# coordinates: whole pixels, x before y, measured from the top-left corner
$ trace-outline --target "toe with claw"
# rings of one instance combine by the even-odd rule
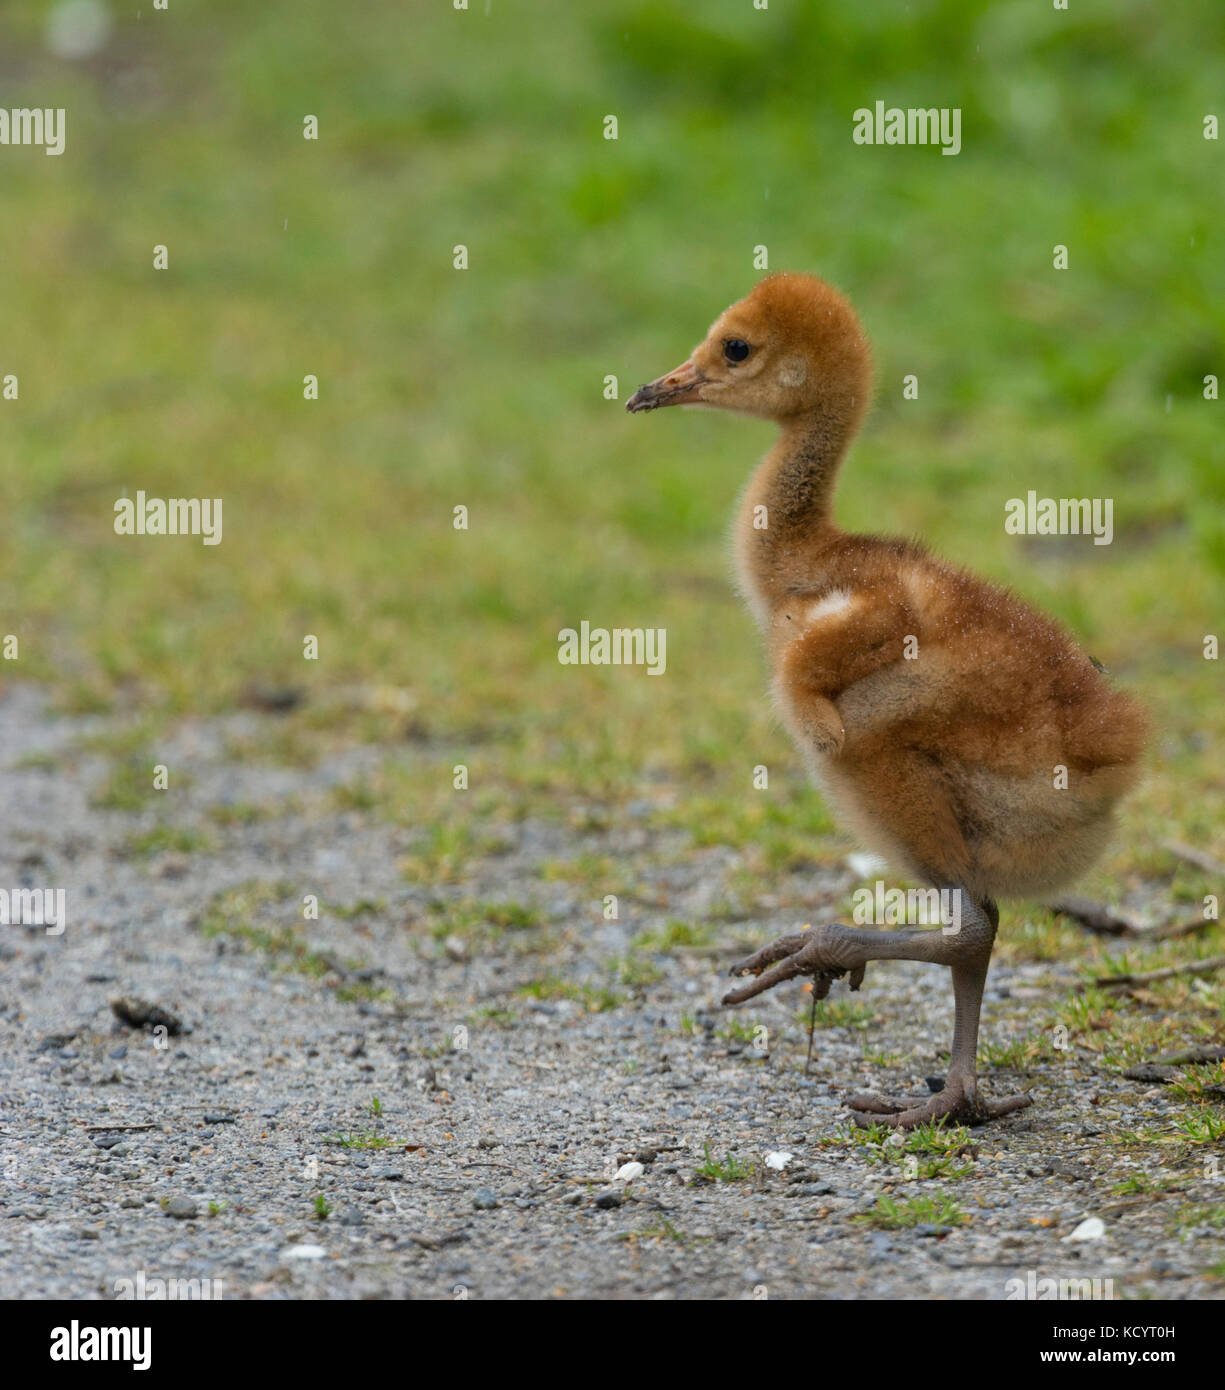
[[[952,1079],[937,1093],[928,1097],[894,1097],[860,1094],[852,1096],[847,1102],[855,1122],[862,1129],[878,1124],[907,1130],[945,1117],[951,1123],[978,1125],[1029,1106],[1032,1098],[1023,1094],[996,1100],[989,1100],[978,1095],[976,1088]]]
[[[725,1005],[739,1004],[789,979],[802,975],[812,975],[814,996],[818,1000],[827,997],[832,981],[849,973],[849,988],[856,991],[863,981],[865,965],[842,962],[831,948],[830,928],[810,928],[781,938],[734,965],[729,973],[732,977],[755,976],[754,982],[727,993],[721,1002]]]

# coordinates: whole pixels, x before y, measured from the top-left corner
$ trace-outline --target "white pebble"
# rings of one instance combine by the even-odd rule
[[[1102,1239],[1105,1235],[1106,1229],[1103,1221],[1095,1216],[1084,1220],[1067,1236],[1063,1238],[1063,1242],[1086,1241]]]
[[[643,1175],[645,1171],[644,1165],[633,1160],[621,1166],[616,1175],[617,1180],[627,1182],[633,1181]]]
[[[320,1259],[325,1257],[327,1252],[324,1247],[312,1244],[299,1244],[288,1248],[282,1252],[282,1259]]]

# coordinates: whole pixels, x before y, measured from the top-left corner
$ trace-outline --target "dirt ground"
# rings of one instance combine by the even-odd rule
[[[74,750],[106,720],[52,718],[38,690],[10,686],[0,697],[2,888],[66,888],[67,929],[0,928],[1,1204],[0,1297],[114,1298],[136,1279],[219,1280],[224,1298],[1009,1298],[1042,1280],[1087,1279],[1113,1297],[1214,1298],[1223,1292],[1222,1178],[1203,1147],[1136,1142],[1134,1132],[1160,1130],[1174,1111],[1169,1089],[1127,1079],[1086,1052],[984,1071],[988,1091],[1030,1090],[1034,1106],[986,1129],[899,1146],[851,1130],[841,1100],[855,1089],[918,1089],[946,1064],[952,1004],[944,972],[905,963],[872,966],[860,996],[867,1023],[844,1005],[817,1034],[814,1062],[805,1076],[805,996],[794,983],[733,1014],[717,1007],[735,955],[796,926],[796,900],[812,920],[837,918],[851,875],[833,868],[777,884],[778,911],[715,925],[713,945],[629,951],[641,933],[706,919],[741,858],[732,849],[694,849],[645,829],[580,831],[532,820],[500,827],[497,846],[465,864],[463,889],[407,882],[400,865],[422,832],[337,807],[333,791],[392,753],[366,746],[308,769],[260,767],[231,758],[232,735],[276,719],[264,713],[183,725],[159,753],[171,771],[175,826],[199,830],[207,848],[132,851],[132,836],[164,819],[90,805],[108,771],[106,757]],[[995,967],[985,1003],[984,1038],[1000,1042],[1045,1026],[1076,975],[1070,962]],[[541,876],[542,863],[590,855],[612,858],[638,885],[618,920],[604,920],[599,895]],[[531,904],[534,916],[472,931],[438,929],[458,900]],[[182,1020],[182,1032],[121,1022],[110,1003],[124,996],[151,1002]],[[254,822],[217,811],[257,803],[282,809]],[[303,917],[307,897],[318,898],[319,920]]]

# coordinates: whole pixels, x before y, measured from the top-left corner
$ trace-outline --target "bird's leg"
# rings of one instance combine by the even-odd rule
[[[755,975],[756,980],[724,996],[724,1005],[739,1003],[799,974],[814,976],[814,990],[824,997],[832,980],[850,972],[850,986],[857,989],[870,959],[906,959],[945,965],[951,968],[954,989],[955,1025],[949,1073],[943,1090],[922,1102],[855,1095],[849,1102],[860,1125],[876,1123],[908,1128],[939,1118],[983,1120],[1017,1110],[1031,1103],[1026,1095],[990,1103],[977,1097],[976,1050],[982,995],[999,915],[992,903],[976,904],[962,889],[953,890],[960,894],[956,924],[936,929],[906,929],[885,932],[834,924],[783,937],[734,966],[732,976]]]

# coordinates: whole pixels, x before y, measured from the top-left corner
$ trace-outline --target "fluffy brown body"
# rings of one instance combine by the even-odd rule
[[[910,541],[845,533],[831,519],[832,494],[841,463],[863,418],[871,390],[871,352],[854,312],[842,296],[815,277],[778,274],[722,314],[683,366],[641,389],[628,404],[632,412],[672,404],[701,404],[774,419],[780,438],[749,480],[735,523],[735,551],[741,586],[764,634],[777,710],[848,826],[903,873],[933,885],[963,889],[989,927],[966,933],[961,956],[924,941],[907,953],[878,934],[828,927],[819,950],[808,936],[787,938],[736,968],[756,976],[780,958],[784,963],[727,999],[735,1002],[794,974],[861,976],[864,961],[893,955],[942,963],[985,975],[997,918],[994,899],[1048,894],[1081,874],[1105,848],[1117,802],[1138,777],[1147,724],[1138,704],[1111,686],[1070,635],[1007,591],[937,558]],[[971,1056],[967,1104],[976,1109]]]

